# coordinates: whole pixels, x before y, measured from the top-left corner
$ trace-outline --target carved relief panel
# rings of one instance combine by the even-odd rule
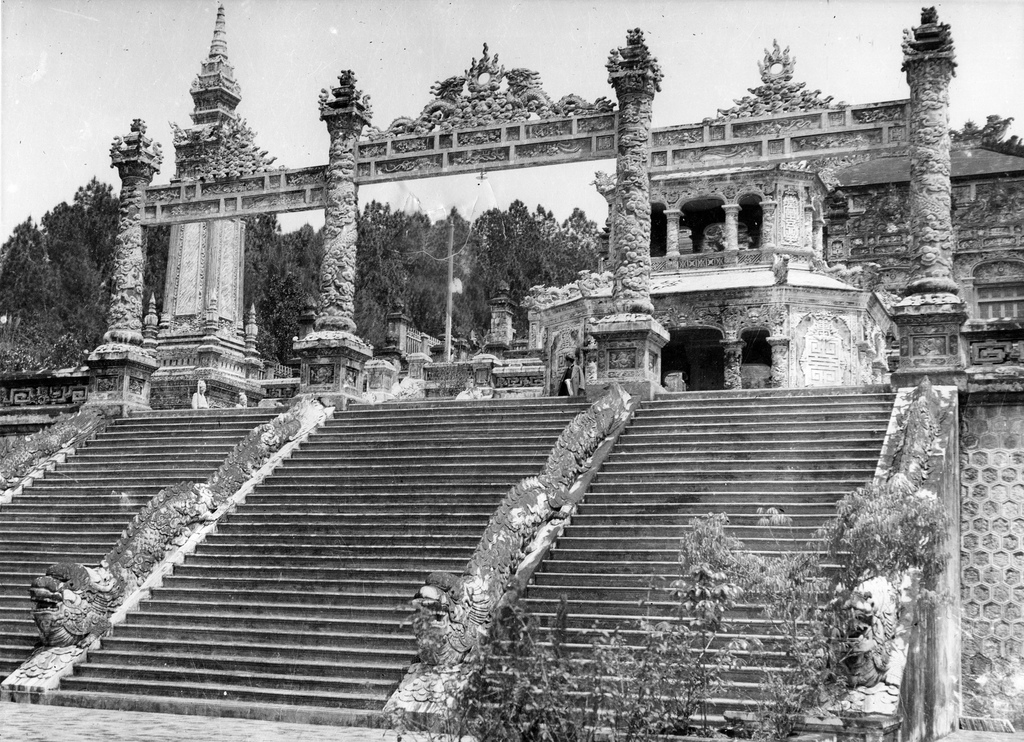
[[[851,376],[851,333],[847,324],[838,316],[829,312],[816,312],[804,317],[798,325],[795,336],[798,377],[796,386],[811,387],[841,386],[853,383]]]

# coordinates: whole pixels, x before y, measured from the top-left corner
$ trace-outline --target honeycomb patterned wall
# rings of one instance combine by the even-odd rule
[[[961,429],[961,509],[963,664],[965,700],[964,712],[1011,718],[1017,724],[1024,722],[1024,540],[1024,399],[1010,403],[970,405],[964,410]]]

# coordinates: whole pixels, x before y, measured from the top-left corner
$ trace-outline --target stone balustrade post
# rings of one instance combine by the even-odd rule
[[[724,249],[727,251],[735,251],[739,249],[738,230],[738,215],[740,208],[740,204],[726,204],[722,207],[725,213],[724,234],[725,245]]]

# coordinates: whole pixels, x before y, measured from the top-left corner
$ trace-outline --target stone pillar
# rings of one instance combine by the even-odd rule
[[[785,336],[769,336],[767,340],[771,347],[771,374],[770,387],[775,388],[788,388],[790,384],[789,377],[789,353],[790,339]]]
[[[742,388],[741,368],[742,360],[742,351],[745,346],[745,341],[736,339],[738,340],[721,340],[724,350],[725,361],[724,366],[724,388],[728,390]]]
[[[615,89],[619,106],[617,130],[618,142],[611,253],[616,261],[614,268],[613,302],[616,313],[651,315],[653,308],[650,297],[650,242],[649,143],[653,97],[660,89],[662,73],[657,61],[649,52],[640,29],[628,31],[626,46],[612,51],[607,66],[609,84]]]
[[[120,196],[118,229],[115,241],[108,328],[102,344],[89,355],[90,385],[88,404],[103,406],[111,414],[125,414],[132,409],[149,409],[150,379],[158,365],[150,347],[143,347],[143,274],[145,261],[141,220],[144,189],[150,184],[162,161],[160,146],[145,136],[146,124],[140,119],[134,119],[128,136],[115,138],[110,150],[112,166],[117,169],[122,183]]]
[[[619,102],[617,167],[614,193],[612,247],[614,279],[612,293],[613,314],[593,320],[589,328],[597,347],[598,365],[596,382],[587,385],[587,397],[598,397],[613,383],[619,383],[630,393],[649,398],[660,389],[660,351],[669,339],[668,332],[652,317],[653,309],[650,294],[650,245],[649,140],[653,96],[660,90],[661,69],[645,44],[642,30],[636,29],[627,32],[627,45],[612,51],[608,62],[609,82],[615,90]]]
[[[738,236],[738,214],[741,206],[737,204],[726,204],[722,207],[725,213],[724,234],[725,245],[724,248],[727,251],[735,251],[739,249]]]
[[[371,116],[368,98],[357,89],[355,76],[350,70],[339,74],[339,84],[329,92],[323,89],[320,96],[320,117],[327,125],[330,141],[325,194],[325,251],[320,274],[320,291],[313,331],[293,346],[302,363],[300,389],[302,393],[315,394],[338,403],[348,398],[361,398],[364,364],[372,355],[372,347],[355,335],[354,294],[358,206],[355,179],[355,144],[364,126],[369,123]]]
[[[123,138],[116,136],[110,150],[112,166],[117,169],[122,183],[120,198],[118,230],[115,240],[113,276],[111,282],[108,332],[104,336],[104,343],[122,343],[137,346],[142,343],[144,253],[141,221],[144,189],[150,184],[162,161],[161,147],[145,135],[147,125],[140,119],[135,119],[131,126],[131,133]]]
[[[812,247],[814,259],[824,260],[824,252],[823,233],[824,221],[818,216],[814,216],[812,220]]]
[[[665,212],[667,220],[667,228],[666,257],[675,258],[679,256],[680,252],[680,225],[681,211],[677,209],[669,209]]]
[[[921,25],[903,34],[904,69],[911,91],[909,134],[911,165],[910,194],[910,232],[913,263],[910,282],[893,312],[899,339],[899,366],[892,380],[896,387],[915,385],[927,375],[935,385],[951,384],[963,389],[966,383],[965,366],[960,331],[967,314],[952,273],[954,237],[951,215],[950,149],[948,102],[949,84],[956,66],[952,38],[947,24],[939,24],[934,7],[922,10]]]
[[[607,231],[600,236],[599,240],[605,243],[603,252],[607,255],[607,266],[600,266],[600,271],[610,268],[614,269],[618,262],[615,252],[615,222],[616,200],[615,177],[601,171],[597,171],[593,183],[598,191],[605,199],[608,205],[609,213],[606,222]]]
[[[773,201],[765,201],[761,202],[762,210],[761,249],[775,249],[776,245],[776,224],[777,202]]]

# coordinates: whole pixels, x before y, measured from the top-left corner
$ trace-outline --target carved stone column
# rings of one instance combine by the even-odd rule
[[[499,288],[497,295],[488,302],[491,308],[490,327],[487,335],[484,349],[486,353],[492,354],[499,358],[503,358],[505,353],[511,348],[513,340],[513,316],[516,305],[509,296],[509,285],[503,283]]]
[[[776,224],[777,202],[773,201],[765,201],[761,202],[762,210],[761,249],[774,249],[776,246]]]
[[[678,249],[680,254],[683,255],[692,254],[694,250],[691,228],[687,225],[680,223],[679,232]]]
[[[771,347],[771,374],[770,387],[775,388],[788,388],[790,384],[789,377],[789,353],[790,339],[785,336],[769,336],[767,340]]]
[[[736,204],[726,204],[722,207],[725,213],[724,235],[725,245],[724,249],[727,251],[735,251],[739,249],[738,236],[738,214],[740,210],[740,205]]]
[[[301,361],[301,392],[343,399],[361,397],[364,365],[372,354],[372,347],[355,335],[354,298],[358,206],[355,179],[355,144],[364,126],[368,124],[372,115],[368,98],[357,89],[355,75],[346,69],[339,76],[339,84],[330,91],[322,90],[320,97],[320,117],[327,125],[330,141],[325,193],[325,251],[320,274],[320,291],[313,332],[295,344],[295,350]]]
[[[724,350],[725,359],[724,370],[724,388],[728,390],[742,388],[741,368],[742,360],[742,351],[746,343],[742,340],[723,340],[722,343]]]
[[[680,223],[681,211],[677,209],[667,209],[665,212],[667,220],[667,228],[666,257],[674,258],[679,256],[680,252]]]
[[[143,347],[143,276],[145,259],[141,221],[144,189],[150,184],[162,161],[161,146],[145,135],[147,125],[140,119],[134,119],[128,136],[115,138],[110,150],[112,166],[117,169],[122,183],[120,196],[118,230],[115,240],[108,329],[103,338],[103,343],[89,355],[90,381],[88,404],[102,406],[112,414],[123,414],[132,409],[148,409],[151,377],[158,365],[150,347]]]
[[[670,338],[666,330],[652,317],[653,307],[650,295],[650,245],[649,140],[653,96],[660,90],[661,69],[645,44],[642,31],[635,29],[627,32],[627,46],[612,51],[608,62],[609,82],[615,90],[619,102],[617,164],[614,197],[611,253],[613,257],[614,280],[612,294],[613,314],[593,320],[589,330],[597,346],[597,381],[587,385],[587,397],[596,398],[613,383],[620,383],[629,393],[649,398],[660,388],[661,349]]]
[[[800,248],[813,252],[813,247],[814,243],[813,234],[814,210],[812,205],[806,203],[803,207],[803,243]]]
[[[895,386],[915,385],[926,375],[935,384],[953,384],[963,389],[966,384],[960,329],[967,316],[952,273],[954,235],[951,216],[950,145],[948,104],[949,84],[956,67],[953,44],[948,24],[939,24],[935,8],[922,10],[921,26],[904,32],[904,68],[911,91],[909,134],[911,161],[910,198],[910,228],[913,268],[904,299],[895,307],[894,316],[898,331],[900,354],[898,371],[892,375]]]
[[[118,230],[114,250],[114,268],[111,283],[108,332],[104,335],[104,343],[142,344],[144,249],[141,223],[143,191],[159,170],[162,159],[160,146],[145,136],[146,125],[140,118],[131,124],[131,133],[123,138],[116,137],[110,151],[112,166],[117,169],[122,183],[120,197]]]
[[[613,305],[618,313],[651,315],[653,308],[650,297],[650,238],[649,145],[653,99],[663,76],[656,59],[650,53],[640,28],[627,32],[627,45],[613,51],[606,66],[609,73],[608,83],[615,89],[619,108],[617,129],[618,147],[616,166],[615,207],[613,211],[612,253],[617,261],[614,266]]]

